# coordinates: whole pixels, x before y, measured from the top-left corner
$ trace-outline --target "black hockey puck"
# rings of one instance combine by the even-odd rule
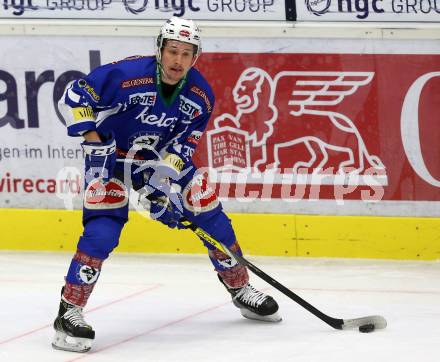
[[[369,333],[374,331],[375,329],[375,325],[373,324],[364,324],[366,325],[359,326],[359,332],[364,333]]]

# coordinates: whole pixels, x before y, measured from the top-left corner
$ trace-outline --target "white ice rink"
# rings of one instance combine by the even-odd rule
[[[325,313],[338,318],[349,318],[375,314],[383,315],[388,320],[388,328],[368,334],[362,334],[356,330],[344,331],[334,330],[323,322],[252,274],[250,279],[254,285],[273,295],[279,303],[283,321],[277,324],[268,324],[244,319],[230,301],[229,296],[217,280],[207,257],[182,255],[139,255],[113,254],[104,265],[100,279],[86,309],[86,319],[96,330],[96,338],[92,350],[86,355],[53,350],[50,343],[53,336],[52,323],[58,309],[59,293],[72,254],[60,253],[34,253],[0,252],[0,361],[10,362],[21,361],[84,361],[121,362],[144,361],[208,361],[243,362],[278,361],[313,362],[318,361],[395,362],[440,362],[440,262],[404,262],[361,260],[274,258],[248,257],[256,265]]]

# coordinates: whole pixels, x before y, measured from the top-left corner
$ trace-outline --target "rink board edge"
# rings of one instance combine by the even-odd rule
[[[356,216],[336,216],[277,214],[233,214],[229,214],[235,229],[237,237],[245,253],[251,255],[317,257],[365,258],[411,260],[433,260],[440,259],[440,218]],[[81,211],[20,209],[0,209],[1,231],[0,250],[24,250],[71,251],[75,250],[77,241],[82,231]],[[192,232],[172,230],[161,224],[134,212],[130,212],[130,221],[123,230],[119,246],[115,251],[124,252],[167,253],[205,253],[205,248]]]

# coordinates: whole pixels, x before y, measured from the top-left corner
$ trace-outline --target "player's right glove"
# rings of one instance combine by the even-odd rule
[[[108,138],[104,138],[103,142],[90,142],[84,141],[81,145],[86,155],[85,160],[85,173],[86,183],[96,178],[101,178],[104,182],[108,182],[113,177],[113,173],[116,163],[116,142],[112,133]]]

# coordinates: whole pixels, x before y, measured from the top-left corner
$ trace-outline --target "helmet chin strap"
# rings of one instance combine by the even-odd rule
[[[158,75],[159,73],[161,82],[163,79],[163,75],[165,74],[166,76],[164,68],[162,64],[162,59],[161,52],[162,48],[159,48],[158,53],[157,59],[158,71],[159,69]]]
[[[198,54],[196,55],[195,56],[195,57],[192,63],[191,67],[193,67],[197,61],[199,56]]]

